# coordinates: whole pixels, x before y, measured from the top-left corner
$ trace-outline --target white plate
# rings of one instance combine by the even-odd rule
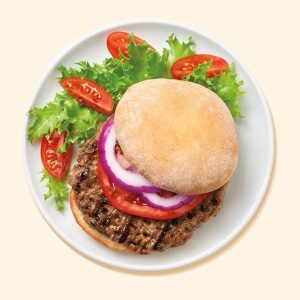
[[[157,22],[143,22],[124,23],[101,30],[81,40],[61,55],[50,68],[39,85],[30,106],[40,106],[52,99],[55,93],[61,90],[55,79],[58,75],[57,68],[59,64],[71,65],[81,60],[87,60],[93,62],[99,62],[110,56],[106,46],[106,38],[109,32],[117,30],[133,32],[149,41],[156,49],[161,50],[167,38],[171,33],[175,33],[180,40],[186,40],[190,35],[195,39],[197,52],[210,53],[221,56],[230,62],[235,61],[237,76],[245,82],[244,89],[247,93],[242,99],[242,108],[245,118],[237,122],[240,156],[238,167],[232,179],[222,208],[217,217],[212,220],[196,231],[193,237],[183,246],[166,251],[145,256],[121,253],[110,250],[95,241],[90,237],[76,224],[67,202],[64,213],[56,211],[51,200],[46,203],[43,199],[44,188],[40,181],[40,173],[42,166],[39,154],[39,144],[29,145],[24,131],[24,160],[26,176],[36,204],[41,213],[55,232],[69,244],[84,254],[97,261],[114,266],[133,270],[154,271],[175,268],[197,261],[215,252],[233,239],[249,220],[256,210],[262,199],[268,184],[272,170],[274,150],[274,141],[272,121],[270,112],[264,96],[253,76],[239,58],[224,46],[207,35],[176,25]]]

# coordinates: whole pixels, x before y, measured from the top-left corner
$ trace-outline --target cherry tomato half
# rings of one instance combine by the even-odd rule
[[[190,211],[197,206],[204,200],[208,197],[209,193],[203,194],[197,196],[187,204],[176,209],[170,210],[164,210],[155,208],[148,205],[142,201],[140,196],[131,192],[125,190],[114,184],[110,179],[103,169],[98,158],[98,176],[101,187],[104,194],[112,205],[119,210],[129,214],[145,218],[154,219],[158,219],[162,220],[167,219],[173,219],[179,217],[184,214]]]
[[[185,76],[189,74],[200,64],[209,63],[207,62],[212,61],[212,63],[206,73],[208,78],[209,77],[213,77],[227,69],[228,65],[227,61],[220,57],[208,54],[196,54],[189,56],[179,59],[173,63],[172,67],[171,68],[171,73],[172,77],[176,79],[180,79]]]
[[[82,78],[64,78],[60,83],[63,88],[73,97],[80,103],[97,111],[105,114],[109,114],[113,111],[114,103],[112,97],[98,84],[88,79]]]
[[[57,179],[61,179],[64,178],[69,168],[71,161],[73,149],[73,145],[69,145],[66,152],[60,153],[56,152],[64,142],[66,137],[66,132],[58,133],[57,129],[55,129],[48,139],[44,136],[42,139],[41,150],[40,150],[42,162],[44,166],[48,173]]]
[[[125,32],[113,32],[108,35],[107,40],[107,47],[109,51],[114,58],[120,59],[119,51],[121,51],[124,56],[128,58],[127,49],[128,51],[127,46],[130,44],[129,33]],[[143,40],[137,36],[133,35],[134,40],[137,45],[142,44]],[[152,46],[148,44],[148,45],[151,49],[155,50]]]

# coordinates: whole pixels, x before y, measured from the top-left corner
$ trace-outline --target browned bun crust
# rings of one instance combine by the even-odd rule
[[[90,235],[92,238],[101,243],[107,247],[112,249],[115,250],[123,252],[134,252],[134,250],[119,243],[113,241],[107,236],[94,229],[85,221],[83,213],[82,213],[77,204],[75,200],[74,192],[75,191],[71,190],[70,195],[70,203],[71,209],[76,221],[86,233]]]
[[[200,194],[216,190],[229,181],[236,167],[238,159],[238,148],[235,124],[227,107],[217,95],[208,89],[198,84],[184,81],[168,79],[156,79],[139,82],[128,89],[117,106],[115,114],[115,125],[118,141],[127,160],[132,164],[134,168],[154,185],[163,189],[182,194]]]

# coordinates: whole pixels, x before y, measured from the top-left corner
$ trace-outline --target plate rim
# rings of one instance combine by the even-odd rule
[[[175,269],[195,263],[215,253],[235,238],[249,222],[252,218],[260,205],[266,193],[273,172],[275,149],[275,138],[273,118],[270,107],[264,94],[260,86],[256,80],[252,72],[242,59],[229,47],[216,39],[210,34],[201,30],[195,30],[190,27],[171,21],[164,21],[153,19],[136,19],[136,20],[111,23],[106,26],[101,26],[100,28],[77,39],[57,55],[47,67],[45,72],[43,72],[40,80],[39,80],[32,96],[25,106],[26,113],[25,113],[21,140],[24,139],[22,145],[22,155],[23,167],[26,181],[34,201],[36,207],[46,222],[55,233],[60,238],[70,246],[74,250],[82,255],[106,266],[110,266],[124,270],[148,272],[162,271]],[[46,218],[39,196],[34,188],[26,158],[27,132],[29,118],[27,114],[42,87],[52,71],[63,58],[73,49],[85,41],[105,31],[121,27],[130,26],[139,24],[156,25],[177,27],[177,28],[190,31],[190,32],[208,39],[228,52],[239,64],[241,68],[245,71],[252,81],[255,89],[257,91],[262,102],[264,111],[267,117],[267,129],[269,136],[270,153],[267,165],[267,173],[261,186],[260,191],[243,221],[228,235],[214,247],[207,251],[191,258],[183,259],[179,261],[157,266],[140,266],[116,260],[108,262],[104,259],[96,257],[79,244],[71,240],[68,236],[61,232],[60,228],[50,218]]]

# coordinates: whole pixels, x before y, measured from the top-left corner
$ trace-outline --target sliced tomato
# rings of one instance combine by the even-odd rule
[[[109,114],[113,111],[114,103],[112,97],[98,84],[88,79],[82,78],[64,78],[60,83],[63,88],[73,97],[80,103],[97,111],[105,114]]]
[[[61,179],[64,178],[69,168],[71,161],[73,149],[72,145],[69,145],[66,152],[60,153],[56,152],[64,142],[66,137],[66,131],[59,134],[57,130],[55,129],[48,139],[44,136],[42,140],[41,147],[41,152],[40,150],[42,162],[44,166],[48,173],[57,179]]]
[[[173,78],[177,79],[181,79],[185,76],[189,74],[200,64],[208,63],[209,61],[213,61],[206,73],[208,78],[209,77],[213,77],[218,74],[219,74],[227,69],[228,65],[227,61],[220,57],[208,54],[196,54],[189,56],[179,59],[175,61],[171,68],[171,74]]]
[[[130,43],[129,33],[125,32],[113,32],[108,35],[107,40],[107,47],[109,51],[114,58],[120,59],[119,50],[126,57],[128,57],[127,51],[128,51],[127,47]],[[133,38],[136,44],[142,44],[143,40],[137,36],[133,35]],[[148,44],[148,45],[151,49],[155,50],[152,46]]]
[[[164,210],[155,208],[150,206],[143,202],[140,196],[131,192],[125,190],[118,186],[113,183],[103,169],[98,158],[98,176],[101,187],[104,194],[112,205],[119,210],[129,214],[145,218],[165,220],[166,219],[173,219],[181,216],[186,213],[190,211],[197,206],[204,200],[208,197],[209,193],[203,194],[197,196],[187,204],[176,209],[170,210]]]

